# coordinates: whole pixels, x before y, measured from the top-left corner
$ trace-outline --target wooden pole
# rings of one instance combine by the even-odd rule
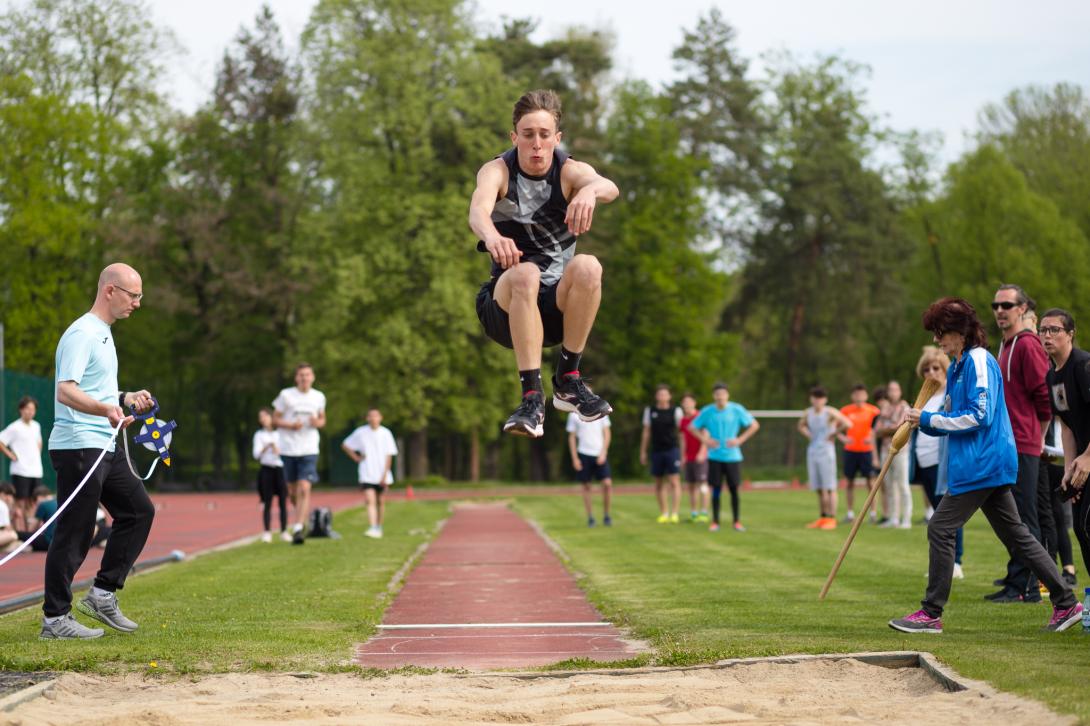
[[[824,600],[852,543],[874,500],[884,483],[884,479],[894,458],[907,443],[911,435],[912,425],[906,421],[899,426],[892,439],[889,453],[871,490],[858,516],[854,521],[848,536],[820,592],[819,599]],[[926,378],[917,397],[914,408],[921,409],[926,403],[940,388],[941,384],[930,378]]]

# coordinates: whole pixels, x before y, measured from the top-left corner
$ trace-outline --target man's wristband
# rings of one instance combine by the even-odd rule
[[[120,392],[119,395],[119,406],[123,409],[125,406],[125,402],[126,392]]]

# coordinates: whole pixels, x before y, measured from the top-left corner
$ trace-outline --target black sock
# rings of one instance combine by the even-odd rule
[[[578,372],[582,353],[576,353],[569,351],[562,345],[558,356],[556,368],[556,379],[559,380],[565,375],[574,372]]]
[[[519,371],[519,375],[522,387],[522,392],[524,397],[531,392],[536,392],[543,395],[543,386],[540,368],[528,370]]]

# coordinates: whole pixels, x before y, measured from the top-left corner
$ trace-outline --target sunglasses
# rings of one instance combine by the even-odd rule
[[[1009,301],[1003,301],[1001,302],[991,302],[991,308],[995,311],[1001,309],[1006,310],[1010,310],[1022,303],[1018,303]]]

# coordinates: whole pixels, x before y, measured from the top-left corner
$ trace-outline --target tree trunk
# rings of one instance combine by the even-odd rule
[[[427,428],[409,434],[409,452],[408,471],[410,479],[420,479],[426,477],[429,472],[429,466],[427,444]]]
[[[470,434],[469,471],[469,480],[477,483],[480,479],[480,446],[479,431],[477,427],[472,427]]]

